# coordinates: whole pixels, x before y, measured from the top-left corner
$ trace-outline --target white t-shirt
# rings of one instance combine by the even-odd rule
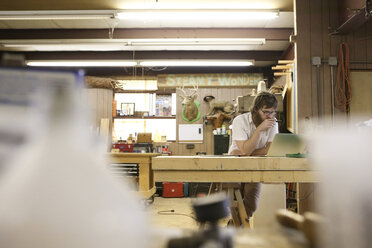
[[[254,131],[256,130],[256,126],[254,125],[251,112],[250,112],[239,115],[233,120],[232,127],[232,143],[229,149],[228,154],[235,150],[239,150],[239,149],[235,141],[238,140],[238,141],[247,140],[252,136]],[[260,137],[256,149],[263,148],[268,142],[272,142],[276,133],[278,133],[278,123],[276,123],[274,127],[260,133]]]

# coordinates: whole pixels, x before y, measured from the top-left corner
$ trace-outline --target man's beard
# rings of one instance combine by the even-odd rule
[[[261,117],[257,112],[252,112],[252,118],[253,122],[257,128],[263,121],[264,121]]]

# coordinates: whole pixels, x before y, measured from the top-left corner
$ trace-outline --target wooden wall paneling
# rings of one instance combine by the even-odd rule
[[[89,99],[91,98],[92,91],[89,91],[85,89],[82,92],[82,101],[85,106],[84,105],[85,109],[83,109],[87,112],[88,118],[89,127],[88,127],[90,131],[93,131],[94,127],[94,123],[93,116],[91,112],[93,107],[91,103],[90,105]]]
[[[323,98],[324,114],[325,114],[324,118],[327,122],[331,121],[332,113],[332,95],[331,90],[332,86],[331,77],[331,68],[327,63],[323,65],[324,70],[323,79],[322,77],[323,83],[323,93],[324,91]],[[328,58],[332,56],[331,49],[331,40],[329,36],[330,18],[329,11],[330,7],[329,4],[329,0],[325,1],[322,1],[322,27],[323,47],[322,45],[323,51],[323,57]]]
[[[347,42],[349,46],[350,50],[348,51],[350,52],[349,55],[350,61],[355,61],[356,57],[355,59],[355,51],[354,47],[355,45],[354,36],[354,32],[351,33],[347,35],[346,36],[343,41]],[[337,52],[338,54],[338,49]],[[353,66],[355,65],[350,65]]]
[[[90,113],[91,113],[92,123],[93,132],[97,133],[98,123],[97,113],[98,111],[98,90],[96,89],[88,89],[89,94],[88,95],[88,103],[91,107],[92,106]]]
[[[322,11],[321,0],[313,0],[310,4],[310,14],[311,18],[310,25],[310,37],[311,57],[318,56],[323,59],[322,49],[323,45],[322,28]],[[323,78],[324,66],[321,65],[319,68],[315,66],[311,66],[311,79],[312,89],[311,94],[313,106],[312,110],[313,116],[321,119],[324,112],[324,106],[323,102],[324,97],[323,86],[324,85]],[[319,78],[317,77],[319,72]]]
[[[101,119],[104,115],[104,91],[99,89],[97,89],[97,105],[98,103],[96,117],[97,125],[99,128],[100,124],[100,121]]]
[[[371,118],[372,108],[372,86],[371,81],[372,75],[372,71],[368,71],[362,70],[364,71],[352,71],[350,76],[352,84],[352,93],[353,95],[350,106],[350,117],[351,123],[357,123],[355,122],[365,121]]]
[[[297,132],[302,133],[304,130],[304,124],[300,121],[307,117],[312,117],[312,109],[311,86],[311,75],[310,54],[310,11],[309,13],[310,5],[310,0],[295,0],[294,4],[295,8],[295,34],[297,37],[297,41],[295,44],[295,58],[297,71],[296,72],[296,92],[297,97],[296,102],[297,102],[296,115],[296,127]]]
[[[112,108],[113,94],[112,90],[108,89],[98,89],[92,88],[94,89],[84,89],[84,99],[87,110],[90,117],[90,128],[94,133],[98,134],[101,121],[102,118],[108,118],[110,126],[109,125],[110,136],[112,132],[112,126],[110,123],[112,123]]]
[[[176,142],[171,144],[169,148],[173,155],[194,155],[198,152],[205,152],[209,155],[214,154],[214,147],[213,126],[211,122],[206,125],[201,117],[195,124],[198,123],[203,124],[204,132],[204,140],[202,144],[195,144],[195,149],[186,149],[186,144]],[[203,101],[204,96],[209,95],[215,96],[217,100],[227,100],[233,103],[236,103],[232,101],[238,96],[247,95],[251,90],[247,88],[224,88],[198,88],[198,97],[197,99],[200,103],[201,116],[202,116],[206,115],[209,110],[209,104]],[[178,138],[178,124],[187,124],[187,122],[182,119],[179,113],[181,113],[181,102],[182,100],[179,96],[177,99],[177,114],[176,118],[177,128],[177,140]],[[177,89],[177,94],[179,94]],[[228,125],[230,123],[225,123]]]
[[[329,3],[329,19],[330,23],[329,25],[331,29],[330,31],[332,31],[336,29],[339,25],[338,6],[338,1],[330,0]],[[338,58],[338,45],[344,41],[346,37],[339,35],[333,35],[335,36],[330,36],[330,48],[331,56]],[[337,65],[333,70],[333,77],[334,75],[333,81],[334,85],[336,84],[337,80]],[[339,109],[335,108],[334,109],[334,115],[336,116],[340,116],[343,114],[342,113]]]
[[[366,35],[367,31],[366,29],[367,25],[363,25],[363,26],[354,32],[354,40],[355,44],[353,48],[354,52],[354,61],[367,61],[367,44],[366,39],[367,39]],[[353,64],[353,69],[367,69],[366,64]]]
[[[297,92],[296,131],[300,133],[304,132],[304,125],[303,121],[305,117],[315,118],[314,113],[317,114],[317,102],[316,93],[316,88],[314,84],[316,85],[316,68],[311,65],[311,56],[322,56],[321,51],[318,51],[315,45],[319,46],[319,40],[316,40],[322,38],[319,32],[319,22],[314,18],[320,18],[319,14],[313,13],[319,11],[319,1],[303,0],[295,0],[295,32],[297,35],[297,41],[295,44],[295,56],[297,72],[296,73],[296,86]],[[299,184],[299,199],[303,198],[304,193],[308,192],[308,185],[303,184]],[[301,213],[303,213],[303,209],[309,210],[309,202],[299,201],[297,206]]]
[[[367,64],[367,69],[372,69],[372,20],[371,20],[365,24],[366,26],[366,30],[367,30],[366,34],[367,44],[366,49],[368,50],[366,51],[367,57],[367,61],[371,63],[369,64]]]

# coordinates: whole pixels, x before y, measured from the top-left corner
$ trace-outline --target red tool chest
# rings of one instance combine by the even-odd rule
[[[163,197],[182,197],[184,196],[183,187],[183,183],[181,182],[163,182]]]

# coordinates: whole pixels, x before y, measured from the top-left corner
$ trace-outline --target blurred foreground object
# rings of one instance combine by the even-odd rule
[[[27,142],[17,149],[17,154],[5,167],[0,176],[0,215],[0,247],[13,248],[100,248],[147,247],[147,233],[145,218],[137,201],[127,185],[118,183],[106,167],[106,162],[96,145],[99,140],[89,136],[80,102],[78,82],[81,76],[77,73],[48,71],[11,71],[0,79],[0,85],[13,84],[30,88],[30,92],[24,91],[19,97],[27,101],[26,112],[32,112],[33,115],[23,116],[23,120],[34,124],[28,127]],[[14,100],[19,92],[9,90],[8,95],[10,100]]]
[[[321,186],[321,194],[320,198],[317,202],[318,212],[322,214],[327,220],[325,229],[320,231],[318,235],[322,238],[321,243],[322,247],[333,248],[344,248],[348,247],[361,248],[371,247],[372,241],[371,231],[372,227],[372,166],[371,168],[372,154],[371,150],[372,144],[372,126],[369,126],[370,121],[342,127],[336,126],[329,130],[324,130],[313,135],[313,143],[311,149],[313,153],[313,162],[321,172],[321,181],[324,182]],[[340,120],[336,123],[343,123]]]
[[[302,231],[310,243],[312,247],[317,247],[319,240],[319,235],[318,231],[322,229],[325,223],[325,221],[323,217],[315,213],[310,212],[306,212],[303,216],[288,210],[284,209],[279,209],[276,213],[276,217],[279,223],[283,226],[295,229]]]
[[[171,239],[168,244],[168,248],[197,248],[201,247],[216,248],[232,248],[232,238],[231,233],[227,232],[219,228],[218,227],[217,223],[219,219],[229,216],[229,202],[226,194],[222,193],[217,193],[206,197],[197,198],[193,203],[193,207],[198,221],[202,224],[208,225],[205,230],[195,233],[189,237]]]

